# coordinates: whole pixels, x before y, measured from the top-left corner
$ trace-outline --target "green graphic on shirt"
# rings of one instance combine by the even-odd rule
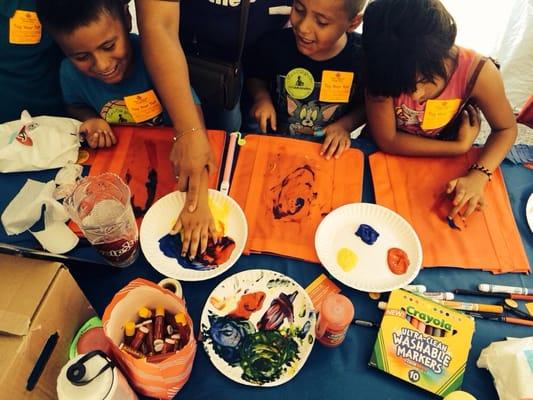
[[[123,100],[111,100],[105,104],[102,108],[100,112],[100,116],[106,121],[111,124],[135,124],[134,120],[127,108]]]

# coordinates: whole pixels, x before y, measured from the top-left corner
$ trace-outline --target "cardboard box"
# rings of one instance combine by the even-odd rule
[[[79,327],[95,313],[68,270],[60,263],[36,260],[5,255],[0,255],[0,388],[0,400],[31,399],[56,399],[56,381],[61,368],[68,360],[68,351],[71,341]],[[47,360],[45,355],[41,356],[45,348],[51,351]],[[34,383],[32,391],[26,388]],[[37,380],[38,371],[42,371]]]

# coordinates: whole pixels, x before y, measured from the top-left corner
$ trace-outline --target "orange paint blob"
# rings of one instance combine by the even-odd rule
[[[387,261],[389,268],[394,274],[399,275],[404,274],[407,270],[410,263],[406,252],[401,249],[397,248],[392,248],[388,250],[387,257]]]
[[[229,316],[237,318],[249,319],[252,313],[256,311],[262,307],[265,297],[265,293],[261,291],[257,291],[259,292],[248,293],[242,296],[239,300],[235,309],[228,314]]]

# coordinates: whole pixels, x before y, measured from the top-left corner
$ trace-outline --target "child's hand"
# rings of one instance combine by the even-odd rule
[[[461,118],[461,122],[459,128],[457,136],[457,140],[461,145],[465,152],[469,150],[479,133],[480,129],[481,122],[479,110],[475,107],[469,104],[462,112]]]
[[[181,212],[176,223],[169,234],[178,234],[182,230],[182,256],[184,257],[188,254],[191,260],[197,255],[206,251],[209,235],[211,235],[216,243],[218,237],[214,221],[209,208],[207,202],[200,201],[195,211],[190,212],[185,206]]]
[[[259,125],[261,132],[266,133],[267,131],[267,125],[269,121],[273,131],[277,130],[276,112],[271,100],[269,96],[264,96],[259,100],[255,102],[250,112],[253,117],[255,118]]]
[[[455,193],[452,203],[453,207],[449,215],[452,219],[467,203],[466,211],[462,215],[463,217],[467,217],[475,210],[481,210],[484,204],[484,187],[488,181],[488,177],[480,171],[472,170],[467,175],[452,180],[448,183],[446,191],[447,194]]]
[[[351,143],[350,138],[350,133],[340,125],[333,123],[325,127],[325,138],[319,154],[329,160],[333,155],[337,160],[343,152],[350,147]]]
[[[88,143],[91,148],[104,147],[110,147],[117,142],[116,138],[111,129],[110,125],[104,120],[100,118],[91,118],[82,123],[79,129],[79,133],[84,132]]]

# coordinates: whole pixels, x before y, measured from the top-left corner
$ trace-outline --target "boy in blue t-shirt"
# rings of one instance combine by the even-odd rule
[[[79,132],[85,132],[90,147],[108,147],[117,142],[109,125],[118,124],[141,124],[156,125],[170,122],[157,97],[143,61],[138,35],[128,33],[131,27],[131,18],[128,8],[128,1],[120,0],[71,1],[67,0],[37,0],[37,11],[44,28],[48,30],[67,56],[60,67],[60,80],[63,97],[68,113],[83,122]],[[200,103],[195,96],[196,104]]]
[[[146,71],[140,51],[137,36],[127,34],[131,27],[131,19],[128,9],[128,0],[36,0],[38,16],[42,23],[59,45],[68,58],[61,64],[60,79],[67,110],[72,116],[84,122],[79,130],[86,133],[88,143],[92,147],[109,147],[117,142],[110,126],[115,123],[147,124],[160,123],[164,117],[163,110]],[[208,178],[206,169],[201,178],[198,206],[192,211],[184,207],[170,233],[175,234],[181,231],[182,237],[181,255],[192,259],[199,253],[205,252],[209,236],[217,237],[215,225],[208,204]]]
[[[350,132],[365,122],[363,85],[362,80],[362,51],[360,35],[352,31],[360,24],[366,0],[294,0],[290,18],[291,28],[266,34],[247,64],[247,85],[254,102],[251,112],[257,121],[262,132],[266,132],[269,124],[273,131],[292,135],[325,136],[321,153],[325,158],[338,157],[350,146]]]

